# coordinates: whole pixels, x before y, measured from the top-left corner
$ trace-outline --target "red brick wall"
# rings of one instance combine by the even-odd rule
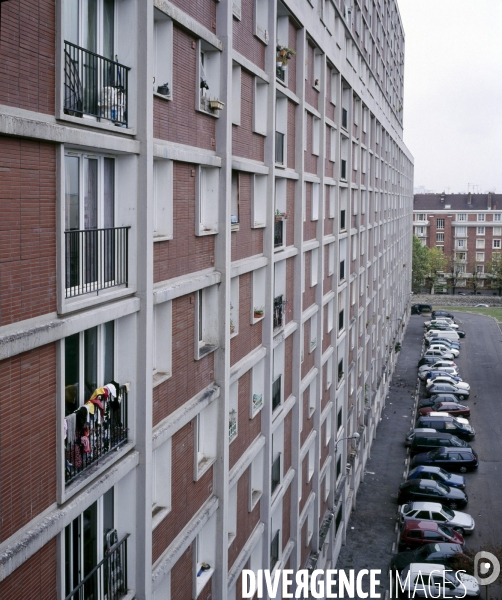
[[[53,145],[0,136],[0,326],[56,311],[56,236],[55,232],[56,204],[56,151]],[[6,12],[7,4],[1,9]]]
[[[57,569],[57,561],[56,556],[57,552],[56,543],[56,538],[52,538],[46,545],[27,560],[10,575],[0,583],[0,598],[3,600],[53,600],[56,596],[57,581],[56,577]]]
[[[154,97],[153,110],[153,137],[161,139],[211,150],[215,150],[215,118],[195,110],[196,102],[196,95],[199,91],[199,84],[196,77],[196,65],[197,61],[196,38],[174,26],[173,37],[173,101],[167,101],[158,97]],[[187,4],[197,6],[202,3],[186,0]],[[213,0],[203,0],[208,3],[214,4]]]
[[[213,471],[212,466],[196,483],[193,479],[195,447],[194,449],[195,423],[195,418],[172,436],[172,510],[153,532],[152,537],[152,564],[156,561],[179,533],[187,524],[208,498],[213,494]]]
[[[56,499],[56,344],[49,344],[28,352],[20,354],[0,362],[0,480],[1,484],[0,505],[0,542],[5,540],[51,505]]]
[[[55,114],[55,0],[41,0],[30,2],[26,0],[11,0],[3,3],[1,19],[0,56],[0,103],[25,109],[50,114]]]
[[[260,345],[262,341],[262,325],[263,321],[259,321],[251,325],[250,319],[252,306],[251,307],[252,297],[252,272],[239,276],[239,333],[231,339],[231,365],[235,364],[254,349]]]
[[[313,87],[314,81],[314,47],[308,44],[307,49],[307,78],[305,81],[305,98],[306,102],[318,110],[318,106],[319,92]]]
[[[258,38],[254,34],[254,25],[255,21],[254,14],[254,0],[241,0],[241,20],[233,19],[233,46],[237,51],[262,69],[265,69],[265,44]]]
[[[192,0],[173,0],[171,2],[215,34],[216,32],[216,0],[198,0],[195,2]]]
[[[305,171],[313,174],[317,174],[318,170],[318,157],[319,156],[312,154],[313,146],[312,132],[313,126],[313,115],[307,111],[306,116],[307,123],[306,140],[306,149],[304,152],[304,165]]]
[[[186,295],[173,300],[172,307],[172,377],[153,389],[153,427],[162,420],[184,404],[198,392],[210,384],[214,379],[214,352],[198,360],[194,359],[195,321],[195,304],[193,295]]]
[[[154,279],[155,283],[215,266],[214,265],[214,235],[204,236],[195,236],[196,177],[195,173],[196,165],[178,162],[174,162],[173,173],[173,206],[174,236],[172,240],[154,243]]]
[[[243,69],[241,71],[241,118],[239,126],[235,125],[232,126],[232,151],[234,155],[252,159],[263,162],[264,158],[264,136],[253,132],[254,94],[254,76]]]
[[[306,519],[304,524],[301,530],[301,536],[299,542],[301,549],[301,568],[304,568],[308,557],[310,552],[310,545],[306,546],[308,519]]]
[[[250,415],[250,410],[252,390],[251,389],[252,383],[251,370],[243,375],[239,380],[238,391],[238,435],[233,439],[229,449],[229,469],[233,468],[237,461],[256,438],[260,435],[261,429],[261,411],[255,415],[251,420]]]
[[[171,600],[186,600],[193,597],[193,555],[195,552],[195,544],[191,544],[173,567],[171,573]],[[197,598],[197,600],[214,600],[212,594],[212,581],[210,579]]]
[[[296,134],[296,104],[288,100],[287,105],[288,109],[287,124],[287,167],[291,169],[295,169],[295,160],[296,152],[295,154]]]
[[[263,253],[263,228],[257,229],[251,229],[253,224],[252,219],[252,174],[241,172],[239,174],[239,218],[240,226],[239,231],[232,232],[231,237],[231,251],[232,261],[235,261]]]
[[[258,502],[251,513],[248,512],[249,504],[250,468],[248,468],[240,478],[237,484],[237,526],[236,537],[228,550],[228,564],[230,569],[236,560],[260,519],[260,503]],[[236,589],[240,593],[242,583],[239,583]]]

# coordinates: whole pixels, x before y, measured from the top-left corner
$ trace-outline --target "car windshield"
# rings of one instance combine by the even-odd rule
[[[441,483],[437,483],[437,488],[442,492],[446,494],[449,493],[450,490],[449,489],[447,486]]]
[[[439,472],[443,478],[448,479],[449,479],[453,476],[450,473],[443,469],[439,469]]]
[[[449,527],[442,525],[438,525],[438,530],[445,535],[451,538],[452,536],[453,538],[453,530]]]
[[[465,443],[457,437],[453,435],[452,434],[451,441],[453,446],[460,447],[464,447],[465,445]]]
[[[454,517],[454,513],[450,508],[443,506],[440,512],[441,512],[442,515],[448,518],[448,520],[452,519]]]

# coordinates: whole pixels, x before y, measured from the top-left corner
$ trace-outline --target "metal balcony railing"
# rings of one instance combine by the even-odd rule
[[[128,231],[130,227],[65,231],[65,297],[70,298],[105,289],[128,284]]]
[[[276,131],[275,138],[275,163],[283,165],[284,163],[284,143],[285,135],[282,133]]]
[[[281,478],[280,477],[281,458],[281,454],[278,454],[274,461],[272,465],[271,474],[271,489],[273,494],[276,489],[280,483]]]
[[[71,441],[66,440],[65,447],[65,480],[66,486],[82,473],[123,444],[128,441],[128,393],[125,386],[120,386],[118,397],[113,402],[107,401],[103,416],[98,424],[98,409],[96,405],[94,415],[90,415],[93,419],[79,426],[78,419],[75,430],[75,438]]]
[[[284,220],[276,220],[274,223],[274,248],[281,247],[284,245]]]
[[[99,120],[103,119],[122,126],[128,127],[128,73],[130,68],[117,62],[94,53],[65,40],[64,45],[64,110],[66,114],[81,117],[85,114],[95,117]]]
[[[283,327],[284,308],[285,302],[282,295],[275,298],[274,297],[273,320],[273,328]]]
[[[108,600],[118,600],[127,594],[127,540],[129,533],[123,539],[115,544],[105,551],[105,556],[82,580],[77,587],[66,596],[64,600],[85,600],[102,598]]]

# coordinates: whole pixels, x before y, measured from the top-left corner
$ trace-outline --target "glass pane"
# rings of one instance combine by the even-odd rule
[[[67,0],[64,4],[64,39],[77,45],[79,44],[78,27],[79,29],[79,4],[78,0]]]
[[[74,156],[65,156],[65,230],[75,230],[79,229],[79,158]]]
[[[83,575],[84,577],[89,574],[98,563],[97,548],[97,501],[83,512],[83,564],[84,568]],[[84,584],[84,598],[98,598],[97,594],[98,580],[96,574],[92,577]]]
[[[89,399],[94,391],[98,387],[97,380],[97,327],[95,327],[84,331],[84,386],[85,384],[84,396],[85,402]]]
[[[82,46],[92,52],[97,52],[97,0],[82,0],[83,10],[83,29],[84,27],[83,35]]]
[[[104,332],[104,378],[103,383],[106,384],[111,382],[114,378],[114,321],[111,321],[104,324],[103,328]]]
[[[84,169],[85,167],[84,178],[84,229],[93,229],[97,228],[98,222],[97,204],[98,184],[98,163],[97,159],[86,158],[84,161]]]
[[[75,411],[79,405],[78,391],[79,375],[79,333],[65,338],[65,416]]]
[[[112,228],[114,225],[114,190],[115,160],[112,158],[104,158],[104,219],[103,226],[106,228]]]
[[[114,529],[114,488],[112,488],[104,494],[103,499],[103,530],[105,538],[104,541],[104,548],[105,550],[110,547],[116,542],[109,535],[107,540],[107,535],[110,531]]]
[[[110,59],[114,59],[113,53],[114,45],[114,0],[103,0],[103,56]]]

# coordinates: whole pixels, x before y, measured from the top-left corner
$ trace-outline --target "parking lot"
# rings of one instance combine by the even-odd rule
[[[384,574],[380,592],[387,588],[387,571],[396,539],[397,490],[402,481],[407,454],[403,444],[405,435],[409,429],[413,403],[413,393],[417,384],[417,363],[420,357],[425,317],[413,315],[410,320],[385,408],[372,449],[372,455],[366,466],[366,477],[359,490],[356,508],[350,519],[346,545],[342,549],[337,566],[341,569],[381,569]],[[467,334],[461,342],[461,354],[456,360],[460,376],[471,385],[471,398],[463,403],[471,408],[470,422],[476,431],[475,440],[471,443],[479,457],[479,468],[474,472],[466,474],[466,490],[470,501],[464,511],[472,515],[477,523],[474,534],[466,538],[466,547],[481,550],[492,544],[500,544],[502,539],[502,523],[499,517],[502,509],[502,342],[502,337],[497,323],[491,318],[457,312],[456,321]],[[421,384],[421,397],[426,386]],[[489,599],[495,591],[489,590]],[[501,600],[496,594],[493,599]]]

